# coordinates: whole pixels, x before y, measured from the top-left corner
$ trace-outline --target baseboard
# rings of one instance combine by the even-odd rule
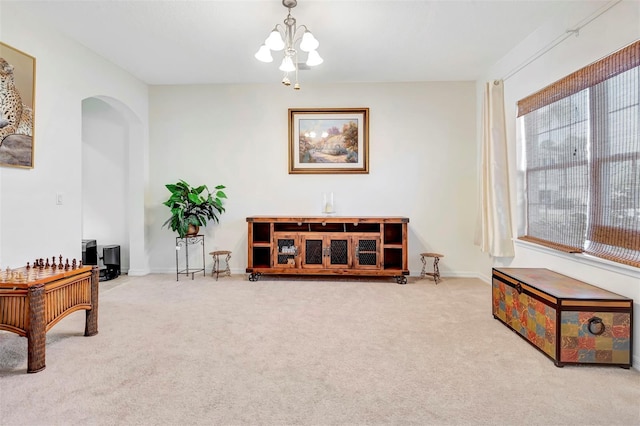
[[[130,276],[144,276],[149,274],[152,272],[148,269],[128,269],[130,270],[126,271],[121,272]]]
[[[490,283],[491,280],[489,275],[474,273],[476,272],[468,272],[464,271],[454,272],[449,271],[445,274],[441,274],[442,278],[471,278],[478,279],[486,283]],[[166,274],[175,274],[176,270],[174,266],[173,268],[154,268],[149,271],[147,271],[143,274],[138,274],[137,271],[133,272],[129,271],[129,275],[135,276],[140,275],[145,275],[149,273]],[[248,274],[244,268],[231,268],[231,273],[234,275]],[[416,274],[410,274],[409,277],[414,278],[419,278],[419,273]],[[204,269],[209,275],[211,267],[210,266]]]
[[[453,272],[450,271],[446,273],[441,273],[442,278],[472,278],[479,279],[489,284],[491,279],[483,274],[479,274],[475,272],[467,272],[463,271]]]
[[[156,274],[176,274],[176,270],[174,266],[173,268],[155,268],[151,269],[149,273]],[[245,273],[244,270],[239,270],[237,271],[233,269],[231,269],[231,273],[234,274],[238,274]],[[211,272],[211,268],[209,267],[204,269],[206,270],[205,271],[208,276]],[[197,273],[202,274],[202,270]]]

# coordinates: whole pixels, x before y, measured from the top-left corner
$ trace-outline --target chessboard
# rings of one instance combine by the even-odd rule
[[[28,261],[26,266],[13,269],[8,267],[3,270],[0,268],[0,286],[13,286],[28,285],[51,281],[57,279],[63,278],[67,275],[75,274],[82,268],[91,269],[82,265],[82,261],[78,261],[73,258],[70,264],[68,257],[63,264],[63,258],[61,254],[57,258],[54,256],[50,258],[40,258],[35,260],[32,265]]]

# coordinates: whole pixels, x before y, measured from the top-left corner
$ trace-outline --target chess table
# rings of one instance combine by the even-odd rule
[[[57,265],[42,264],[4,271],[0,271],[0,329],[15,333],[28,338],[28,373],[37,373],[45,368],[45,352],[46,334],[52,327],[69,314],[79,310],[86,310],[85,336],[92,336],[98,333],[98,301],[99,267],[76,265],[74,260],[73,265]]]

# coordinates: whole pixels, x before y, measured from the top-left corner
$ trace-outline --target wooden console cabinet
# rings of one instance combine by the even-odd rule
[[[246,218],[248,225],[248,265],[246,269],[251,281],[255,281],[263,274],[369,275],[394,277],[399,284],[405,284],[409,275],[407,253],[407,225],[410,219],[402,217],[335,217],[331,216],[309,217],[276,217],[255,216]]]

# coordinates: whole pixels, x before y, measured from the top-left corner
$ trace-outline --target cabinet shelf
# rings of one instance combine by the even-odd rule
[[[383,240],[385,245],[396,244],[402,245],[405,233],[406,227],[403,227],[402,224],[392,223],[386,223],[384,226],[384,238]]]
[[[401,244],[391,244],[385,243],[384,246],[385,248],[402,249],[403,249],[403,245]]]
[[[252,244],[254,245],[252,246],[257,247],[271,247],[271,243],[269,242],[257,242]]]

